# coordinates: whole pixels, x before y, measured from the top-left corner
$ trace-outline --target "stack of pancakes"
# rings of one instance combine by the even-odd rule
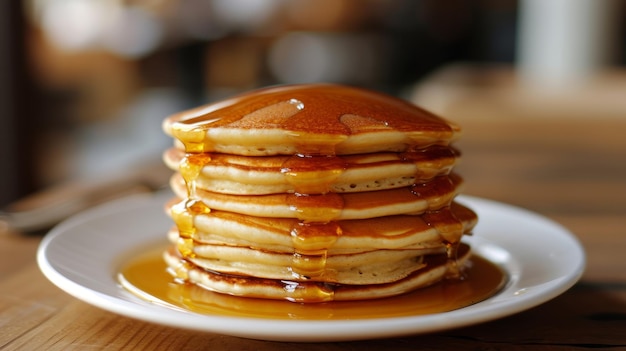
[[[164,254],[170,271],[178,279],[216,292],[241,296],[308,302],[367,299],[393,296],[449,278],[458,277],[470,251],[467,245],[461,243],[461,237],[471,231],[478,218],[472,211],[453,201],[463,181],[452,170],[460,154],[450,144],[460,135],[458,127],[407,102],[374,92],[344,86],[320,84],[283,86],[260,90],[171,116],[164,121],[164,130],[175,139],[174,147],[164,153],[165,163],[176,171],[170,183],[178,198],[167,205],[175,225],[169,236],[174,245]]]

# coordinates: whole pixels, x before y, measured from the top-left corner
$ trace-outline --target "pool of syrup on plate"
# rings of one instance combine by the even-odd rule
[[[501,268],[481,256],[472,255],[462,280],[448,279],[437,284],[398,296],[371,300],[315,303],[297,303],[285,301],[238,297],[211,292],[192,284],[175,282],[173,278],[166,270],[166,265],[162,257],[162,250],[152,251],[125,263],[119,273],[119,281],[124,288],[143,299],[162,306],[215,316],[244,317],[276,319],[336,320],[403,317],[446,312],[466,307],[484,300],[496,294],[506,283],[507,277]]]

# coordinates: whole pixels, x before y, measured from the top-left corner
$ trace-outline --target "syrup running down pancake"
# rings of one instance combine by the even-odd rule
[[[312,168],[310,158],[295,155],[289,156],[285,155],[260,157],[223,154],[212,154],[211,161],[203,166],[196,180],[200,187],[209,191],[228,194],[251,195],[260,195],[278,193],[292,193],[296,192],[315,193],[333,192],[338,193],[371,191],[410,186],[415,183],[427,181],[437,176],[449,174],[458,157],[458,151],[445,146],[432,146],[423,149],[400,153],[387,152],[330,157],[326,156],[315,164],[316,168]],[[185,155],[183,150],[173,148],[164,152],[164,160],[168,167],[177,171]],[[293,181],[295,176],[312,180],[307,184],[299,184]],[[328,180],[320,181],[319,176],[323,171]]]
[[[211,291],[238,296],[308,302],[372,299],[397,295],[447,279],[460,279],[471,253],[470,246],[461,243],[462,236],[470,233],[478,219],[471,210],[454,202],[462,187],[462,178],[452,170],[460,154],[452,145],[461,132],[457,126],[422,109],[396,98],[370,91],[338,85],[319,84],[282,86],[255,91],[169,117],[163,123],[164,131],[175,139],[174,147],[164,153],[164,162],[175,171],[170,185],[178,198],[166,206],[176,226],[168,233],[173,246],[163,254],[170,272],[179,282],[194,284]]]
[[[163,129],[183,144],[188,153],[216,152],[249,156],[258,155],[343,155],[390,151],[397,152],[439,144],[447,145],[457,137],[460,131],[457,126],[405,101],[375,92],[335,85],[298,85],[263,89],[171,116],[164,121]]]

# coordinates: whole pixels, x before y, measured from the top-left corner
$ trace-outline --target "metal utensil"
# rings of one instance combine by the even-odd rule
[[[165,187],[172,172],[163,165],[142,167],[138,171],[100,179],[76,181],[58,185],[27,197],[12,204],[0,211],[0,233],[40,233],[49,229],[61,221],[79,212],[105,202],[133,194],[157,191]]]

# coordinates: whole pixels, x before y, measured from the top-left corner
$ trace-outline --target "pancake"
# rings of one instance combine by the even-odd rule
[[[246,247],[235,247],[220,245],[197,245],[194,249],[194,256],[188,259],[193,264],[206,270],[242,276],[253,276],[261,278],[301,281],[311,280],[343,284],[378,284],[392,282],[403,278],[424,266],[420,262],[425,254],[445,254],[445,247],[426,249],[380,250],[352,254],[308,256],[251,249]]]
[[[416,184],[408,187],[378,191],[340,194],[332,193],[317,195],[304,195],[289,193],[250,196],[225,194],[207,191],[199,188],[195,188],[195,198],[201,201],[207,206],[212,209],[234,212],[253,216],[279,218],[296,218],[306,221],[317,221],[324,222],[332,220],[355,219],[360,219],[403,214],[418,214],[439,209],[450,204],[459,191],[462,183],[462,179],[453,173],[448,176],[440,176],[429,182]],[[187,188],[180,174],[175,174],[172,178],[170,184],[174,192],[181,198],[185,198],[187,194]]]
[[[450,216],[456,218],[462,224],[462,228],[442,228],[440,223],[438,230],[426,221],[422,216],[402,215],[356,220],[343,220],[324,225],[314,224],[303,224],[298,219],[256,217],[218,210],[196,215],[193,220],[195,229],[192,239],[197,244],[223,245],[245,247],[275,252],[292,253],[325,249],[329,255],[364,252],[376,250],[439,248],[443,246],[441,233],[453,231],[469,234],[477,223],[476,214],[469,209],[457,203],[450,205]],[[175,226],[169,236],[172,243],[178,243],[179,233]],[[307,229],[313,228],[316,235],[299,236],[303,227]],[[169,214],[176,201],[171,201],[167,206]]]
[[[458,151],[448,147],[434,146],[423,149],[401,153],[379,153],[331,157],[323,156],[314,161],[300,156],[285,156],[249,157],[225,154],[211,154],[201,166],[201,170],[196,180],[198,187],[212,192],[241,195],[261,195],[277,193],[302,193],[313,194],[330,192],[339,193],[371,191],[389,189],[409,186],[417,182],[422,182],[430,180],[437,176],[449,174],[458,157]],[[173,148],[166,151],[163,156],[166,165],[176,171],[180,170],[185,154],[183,150]]]
[[[327,84],[315,84],[272,87],[245,94],[170,116],[162,122],[164,131],[182,143],[187,152],[199,153],[212,152],[249,156],[287,155],[304,154],[343,155],[393,151],[397,152],[434,145],[448,145],[459,136],[460,130],[457,126],[427,111],[400,99],[366,90]]]
[[[388,283],[374,284],[338,284],[315,281],[301,281],[278,279],[269,279],[252,276],[229,274],[203,269],[182,259],[176,250],[169,250],[164,253],[164,257],[173,275],[185,281],[190,282],[210,291],[236,296],[294,301],[295,302],[317,302],[359,300],[381,298],[393,296],[431,285],[445,278],[448,271],[448,260],[446,254],[436,254],[423,256],[418,268],[403,278]],[[471,255],[468,245],[461,245],[459,249],[456,264],[463,266]]]

